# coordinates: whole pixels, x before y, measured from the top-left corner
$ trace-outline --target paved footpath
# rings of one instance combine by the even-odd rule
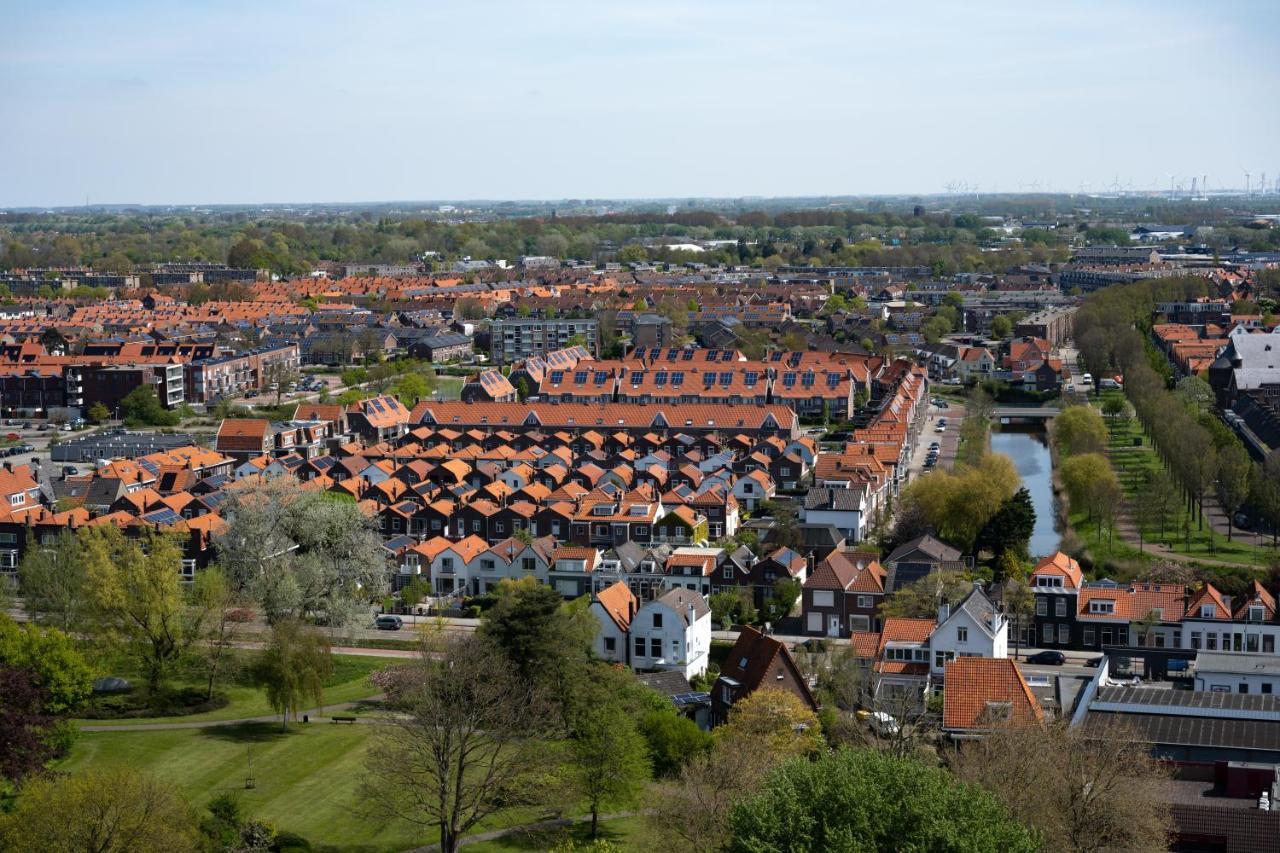
[[[279,723],[281,718],[278,714],[220,720],[136,724],[132,725],[118,724],[79,724],[78,729],[83,732],[136,732],[214,728],[256,723]],[[386,694],[378,694],[367,698],[303,711],[299,718],[304,715],[314,722],[319,722],[340,713],[370,702],[375,702],[384,699]],[[367,719],[356,718],[356,724],[371,722]]]
[[[518,834],[560,828],[590,821],[590,815],[555,819],[465,836],[459,842],[459,847],[475,843],[480,843]],[[642,812],[629,811],[599,815],[600,822],[635,816]],[[411,849],[404,853],[439,853],[440,844],[432,844]]]

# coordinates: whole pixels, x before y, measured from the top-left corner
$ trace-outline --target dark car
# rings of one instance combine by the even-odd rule
[[[375,628],[382,630],[392,630],[396,631],[400,630],[403,624],[403,620],[398,616],[389,614],[384,614],[378,616],[375,620]]]
[[[1045,650],[1032,655],[1027,658],[1027,663],[1034,664],[1059,666],[1065,664],[1065,656],[1062,652],[1050,650]]]
[[[1091,667],[1095,668],[1099,666],[1106,656],[1098,656],[1086,660],[1084,664],[1087,667]]]

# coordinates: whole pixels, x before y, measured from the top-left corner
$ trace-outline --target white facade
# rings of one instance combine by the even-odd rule
[[[711,616],[709,607],[699,594],[684,590],[672,590],[660,598],[646,603],[639,608],[630,626],[631,667],[640,670],[673,670],[681,672],[686,679],[707,672],[711,639]]]
[[[983,593],[975,590],[970,596],[981,596],[983,607],[970,609],[964,606],[964,601],[953,610],[945,608],[939,611],[939,623],[928,639],[931,675],[941,679],[947,661],[957,657],[1006,658],[1008,653],[1008,623],[1006,618],[990,604]],[[976,615],[974,611],[984,612],[989,606],[990,614],[989,620]]]
[[[830,525],[836,527],[844,536],[847,541],[853,543],[862,541],[862,520],[864,516],[866,507],[865,492],[863,492],[864,499],[860,502],[864,510],[857,511],[812,509],[801,511],[803,523],[809,524]]]
[[[629,638],[628,632],[622,629],[599,601],[593,601],[589,609],[601,626],[593,644],[595,655],[604,660],[617,663],[627,663],[628,644]]]

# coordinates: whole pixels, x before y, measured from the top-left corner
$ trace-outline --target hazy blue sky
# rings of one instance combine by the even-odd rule
[[[1210,186],[1243,185],[1243,169],[1280,176],[1280,2],[884,2],[566,2],[488,2],[484,0],[165,2],[154,0],[0,0],[0,206],[94,202],[193,203],[417,199],[714,196],[935,192],[956,181],[1009,192],[1037,183],[1059,189],[1133,181],[1136,188],[1169,185],[1168,175],[1208,174]]]

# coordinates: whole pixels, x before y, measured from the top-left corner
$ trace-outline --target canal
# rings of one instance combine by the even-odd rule
[[[991,450],[1004,454],[1012,459],[1024,485],[1030,492],[1036,515],[1036,521],[1029,548],[1032,555],[1038,557],[1054,553],[1059,548],[1060,534],[1056,528],[1052,484],[1052,463],[1045,433],[1040,429],[1005,425],[991,434]]]

